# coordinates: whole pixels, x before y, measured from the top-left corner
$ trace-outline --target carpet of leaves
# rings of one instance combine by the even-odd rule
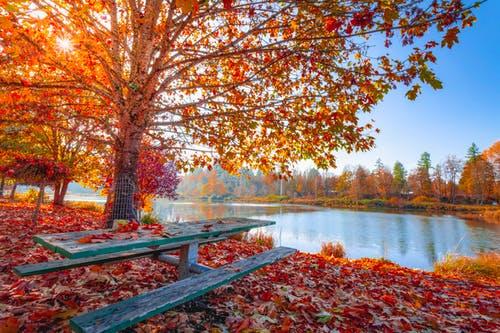
[[[500,330],[500,288],[492,282],[472,282],[404,268],[386,261],[367,259],[356,260],[326,259],[317,255],[298,253],[293,256],[258,271],[240,280],[220,288],[194,301],[135,326],[131,331],[144,332],[363,332],[402,332],[406,331],[445,332],[492,332]],[[56,255],[32,242],[32,234],[102,228],[102,218],[96,213],[74,209],[45,207],[38,225],[34,228],[30,222],[31,209],[28,204],[0,202],[0,332],[52,332],[69,331],[67,319],[79,313],[104,306],[161,286],[176,279],[176,272],[173,266],[146,258],[102,266],[92,266],[20,279],[11,271],[15,265],[61,259]],[[221,242],[200,247],[200,262],[212,266],[218,266],[264,251],[263,247],[234,240]]]

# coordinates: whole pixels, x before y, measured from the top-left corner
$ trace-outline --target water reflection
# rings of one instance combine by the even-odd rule
[[[317,252],[324,241],[340,241],[345,244],[348,256],[352,258],[367,257],[385,257],[402,265],[424,269],[432,269],[432,263],[450,252],[460,253],[470,255],[477,252],[500,250],[500,226],[465,220],[452,216],[426,216],[422,215],[324,209],[306,206],[300,206],[265,204],[182,203],[173,203],[162,200],[155,203],[155,213],[166,221],[176,221],[233,216],[250,217],[277,221],[276,225],[264,228],[266,232],[272,233],[278,244],[292,247],[309,252]]]

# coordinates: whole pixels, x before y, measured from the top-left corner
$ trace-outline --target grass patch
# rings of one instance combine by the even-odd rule
[[[83,201],[68,201],[70,202],[65,202],[65,205],[68,207],[85,210],[101,213],[105,212],[104,211],[104,205],[96,203],[97,202]]]
[[[150,225],[153,224],[157,224],[160,222],[158,218],[152,214],[148,213],[146,214],[144,214],[141,219],[141,223],[144,224]]]
[[[254,233],[252,233],[247,235],[246,240],[251,243],[254,243],[258,245],[263,246],[267,248],[272,248],[276,245],[275,244],[273,236],[262,231],[258,231]]]
[[[337,258],[343,258],[346,256],[346,252],[344,247],[342,243],[338,242],[333,243],[331,242],[325,242],[327,243],[322,243],[320,253],[320,255],[328,258],[332,257]]]
[[[435,272],[446,275],[451,275],[475,280],[479,280],[483,279],[492,280],[496,282],[500,282],[500,253],[492,252],[478,254],[476,257],[461,256],[449,254],[442,261],[434,263],[434,268]]]

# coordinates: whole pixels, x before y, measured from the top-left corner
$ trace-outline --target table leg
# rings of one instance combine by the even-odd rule
[[[191,275],[190,268],[191,264],[196,264],[198,256],[198,242],[194,242],[181,246],[180,251],[178,271],[179,275],[179,279],[183,279],[188,277]]]

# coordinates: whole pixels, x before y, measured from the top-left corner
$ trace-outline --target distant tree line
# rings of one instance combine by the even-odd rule
[[[217,165],[212,170],[198,169],[184,176],[178,190],[183,197],[217,198],[222,199],[234,197],[242,198],[249,197],[286,196],[290,198],[321,197],[346,197],[357,200],[366,199],[387,199],[392,198],[432,200],[451,203],[462,202],[479,203],[496,202],[500,201],[500,141],[498,141],[482,153],[475,143],[468,149],[465,160],[450,154],[443,162],[433,165],[430,154],[426,152],[422,153],[415,169],[408,171],[401,162],[396,162],[391,169],[379,159],[371,170],[363,166],[347,167],[338,175],[312,168],[304,172],[296,171],[290,179],[285,180],[274,174],[267,175],[247,169],[241,170],[239,176],[231,175]]]

